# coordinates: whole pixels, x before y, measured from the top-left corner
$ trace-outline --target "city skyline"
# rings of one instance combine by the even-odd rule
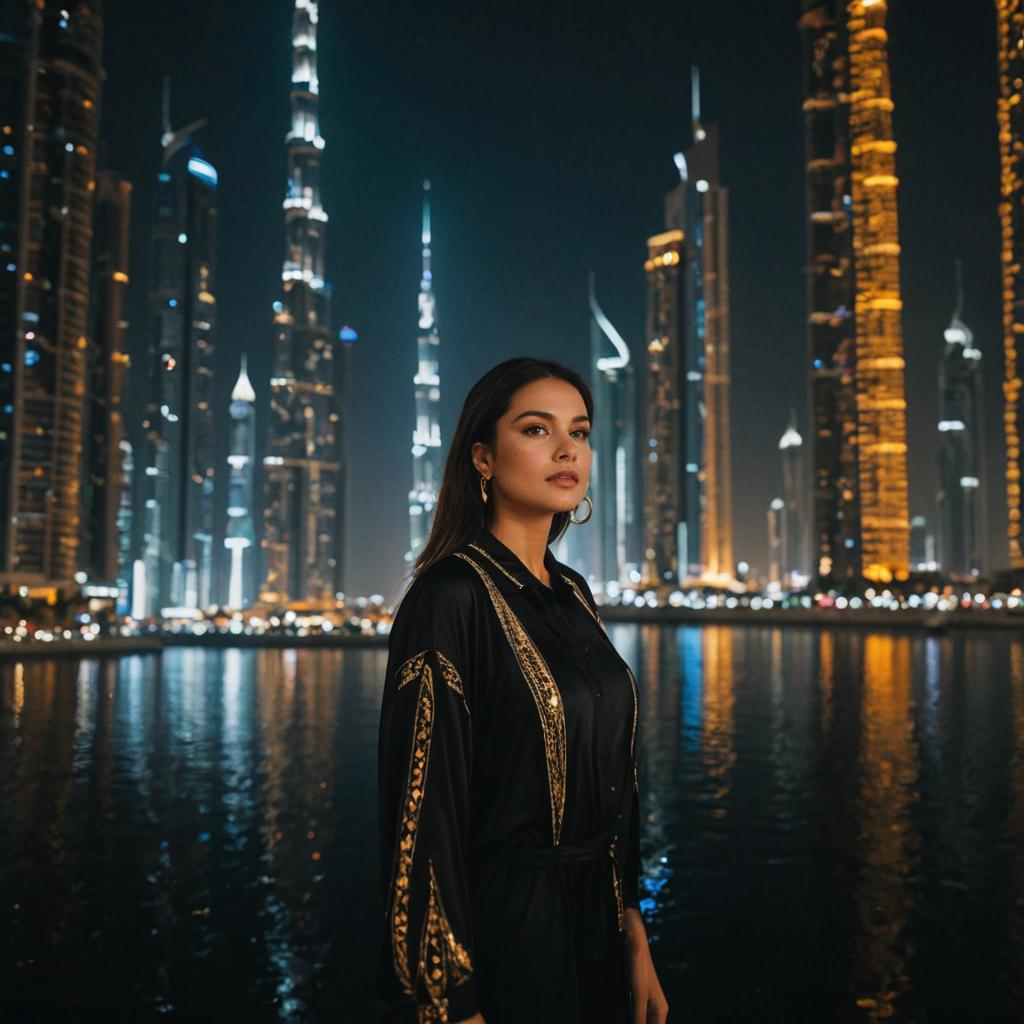
[[[623,234],[622,215],[597,201],[601,218],[580,216],[581,199],[592,203],[607,187],[584,158],[596,148],[612,162],[608,171],[621,171],[624,161],[617,138],[604,138],[600,146],[582,147],[574,151],[568,138],[546,175],[564,189],[572,181],[576,153],[580,153],[581,195],[569,197],[563,208],[536,200],[536,209],[522,202],[520,189],[502,193],[497,207],[459,201],[475,194],[492,176],[491,194],[510,177],[492,162],[474,169],[439,174],[436,166],[455,163],[450,151],[441,152],[440,144],[451,141],[452,129],[465,124],[466,108],[474,106],[471,97],[438,124],[436,110],[432,115],[429,134],[436,142],[426,146],[414,135],[406,138],[415,150],[434,150],[433,159],[422,159],[406,168],[401,195],[383,169],[384,182],[368,172],[357,152],[360,131],[365,135],[368,112],[360,102],[359,79],[368,72],[359,62],[344,64],[345,73],[356,80],[343,89],[325,84],[342,71],[342,60],[334,47],[321,44],[321,114],[337,141],[335,150],[328,150],[324,171],[325,206],[332,207],[342,195],[348,197],[337,212],[332,208],[332,244],[328,251],[328,279],[336,283],[334,303],[338,325],[351,321],[360,333],[355,369],[358,386],[351,414],[352,480],[371,479],[376,483],[373,494],[352,495],[350,511],[353,579],[347,589],[353,592],[379,591],[391,594],[389,583],[401,583],[403,542],[407,535],[408,440],[413,410],[404,372],[395,374],[393,388],[374,374],[374,363],[385,369],[394,364],[396,357],[412,368],[415,362],[414,311],[403,304],[398,283],[418,273],[418,252],[409,242],[416,234],[408,230],[409,213],[417,218],[417,185],[427,172],[434,179],[435,220],[443,225],[444,247],[434,252],[434,262],[451,269],[438,275],[438,281],[460,282],[451,293],[442,287],[438,298],[445,310],[446,340],[440,365],[443,385],[442,437],[450,436],[461,399],[472,380],[506,355],[532,351],[562,358],[582,372],[587,370],[587,329],[584,293],[587,271],[594,265],[601,283],[602,304],[632,346],[643,333],[634,311],[642,300],[642,284],[635,281],[638,250],[645,236],[657,229],[656,211],[660,195],[672,182],[666,179],[664,155],[683,133],[689,105],[688,74],[680,74],[671,84],[675,122],[673,130],[653,135],[628,152],[628,164],[640,173],[626,179],[628,201],[649,210],[649,214],[632,214],[628,245],[617,245]],[[749,133],[749,112],[729,104],[737,86],[715,72],[708,79],[707,91],[715,120],[722,124],[723,177],[729,181],[733,208],[733,378],[741,398],[734,416],[735,477],[756,490],[751,500],[737,501],[736,558],[749,558],[766,569],[766,541],[762,510],[777,487],[772,476],[774,444],[764,437],[777,437],[786,424],[790,404],[801,410],[799,428],[806,432],[806,421],[801,394],[803,340],[789,338],[784,326],[792,323],[802,336],[804,309],[802,297],[802,225],[798,216],[778,238],[778,249],[787,256],[766,261],[757,280],[750,267],[751,237],[757,238],[774,214],[765,204],[750,217],[751,178],[736,161],[737,152],[758,150],[758,135]],[[265,343],[244,326],[253,311],[238,315],[239,299],[228,297],[228,279],[240,277],[238,263],[254,263],[253,252],[274,246],[270,240],[255,246],[244,243],[247,232],[271,240],[275,232],[272,209],[252,202],[253,195],[267,192],[263,172],[256,173],[264,154],[255,150],[249,153],[252,173],[235,181],[241,193],[229,200],[226,188],[220,188],[226,237],[235,236],[222,244],[221,261],[221,346],[234,361],[234,373],[221,374],[221,382],[229,387],[237,372],[237,356],[248,350],[252,378],[258,393],[265,386],[266,376],[258,366],[266,363]],[[580,278],[573,293],[566,289],[547,289],[548,297],[537,290],[537,270],[521,261],[516,274],[507,273],[512,253],[523,253],[524,234],[540,220],[556,215],[560,229],[571,216],[573,233],[586,235],[585,252],[579,254],[561,233],[543,227],[534,233],[538,263],[556,266],[561,275],[570,263]],[[420,33],[421,49],[440,45],[440,39],[468,46],[466,34],[470,27],[479,34],[479,53],[491,52],[494,36],[509,38],[485,23],[439,29],[419,22],[410,11],[407,22],[396,22],[396,44],[409,45],[409,32]],[[797,107],[780,111],[775,97],[766,96],[764,113],[772,122],[799,119],[799,37],[793,17],[784,24],[766,21],[763,29],[784,42],[790,66],[778,61],[778,67],[797,77]],[[920,466],[923,448],[915,459],[914,435],[911,431],[911,512],[922,511],[932,516],[933,468]],[[765,424],[761,434],[756,433],[765,417],[764,398],[751,385],[765,370],[766,359],[775,364],[793,361],[788,378],[776,375],[774,391],[781,385],[785,393],[771,403],[779,421]],[[326,11],[320,28],[328,40],[342,39],[346,31],[366,33],[365,12],[355,11],[341,19],[336,11]],[[788,267],[786,278],[790,297],[769,315],[752,300],[752,292],[769,290],[780,276],[776,262]],[[108,4],[106,62],[108,71],[103,113],[109,112],[117,87],[115,79],[116,45],[110,40],[117,29],[113,6]],[[505,146],[490,145],[490,156],[508,151],[509,161],[517,167],[516,141],[522,142],[523,109],[515,110]],[[989,309],[967,311],[983,351],[990,351],[996,337],[984,334],[992,319]],[[279,158],[281,136],[288,123],[272,124],[271,110],[260,106],[259,138],[271,137]],[[901,156],[908,147],[913,157],[914,146],[903,139],[899,62],[894,58],[894,89],[897,104],[896,131]],[[801,154],[794,148],[797,163],[787,165],[786,189],[802,208]],[[981,302],[992,287],[972,286],[972,246],[964,251],[970,302]],[[518,18],[524,41],[512,41],[520,56],[531,31],[541,24],[537,15],[528,11]],[[260,54],[261,78],[272,79],[271,69],[280,58],[280,36],[272,49]],[[933,382],[937,377],[937,359],[929,366],[910,357],[910,372],[916,375],[922,394],[921,377]],[[623,127],[622,110],[616,111],[612,103],[605,136],[636,134]],[[421,83],[428,109],[447,85],[443,73],[438,81]],[[530,91],[534,101],[565,77],[565,69],[539,81]],[[598,26],[591,25],[567,56],[569,64],[580,59]],[[554,37],[564,40],[569,27],[556,10],[549,26]],[[925,395],[920,407],[924,424],[934,431],[934,403]],[[371,269],[380,274],[382,260],[387,266],[386,285],[365,286]],[[992,82],[995,78],[994,19],[990,18],[988,41]],[[250,223],[240,227],[237,205],[246,200],[248,221],[262,221],[258,234]],[[779,169],[761,165],[761,186],[779,181]],[[407,87],[427,60],[424,53],[401,78]],[[238,156],[230,146],[224,155],[212,154],[213,163],[230,165]],[[182,83],[175,78],[175,96],[195,92],[188,76]],[[551,153],[551,139],[540,129],[536,142],[540,152]],[[280,157],[270,176],[270,185],[279,189],[283,177]],[[592,112],[593,100],[583,88],[578,98],[581,110]],[[901,216],[910,191],[906,174],[902,170]],[[135,353],[140,324],[135,314],[129,343]],[[229,202],[236,205],[235,231],[227,228]],[[492,263],[477,259],[481,234]],[[653,83],[646,86],[664,114],[665,105]],[[996,165],[997,153],[978,152],[977,159]],[[206,111],[186,105],[182,117],[202,116]],[[463,63],[478,64],[483,57],[462,51]],[[1005,528],[994,522],[990,531],[999,539],[1005,537]],[[546,311],[549,329],[538,328],[538,312]],[[994,123],[994,100],[980,112]],[[373,530],[363,526],[368,508],[373,508]],[[595,12],[596,23],[607,25],[611,14]],[[378,218],[372,230],[364,230],[372,209]],[[891,27],[894,53],[898,53],[898,26]],[[704,30],[713,51],[715,24]],[[210,28],[212,40],[222,19],[213,17]],[[517,310],[519,318],[503,316],[510,304]],[[394,227],[401,219],[404,239],[397,239]],[[914,476],[924,479],[928,487],[915,489]],[[107,165],[120,169],[124,161],[108,158]],[[501,295],[490,305],[486,299],[495,297],[495,285],[501,285]],[[763,321],[756,332],[751,331],[752,316]],[[224,305],[235,306],[236,313],[224,316]],[[466,330],[475,319],[485,329]],[[534,108],[532,114],[543,128],[546,124]],[[913,102],[906,117],[913,128]],[[132,260],[139,275],[137,245]],[[570,319],[575,325],[571,331],[561,328]],[[332,261],[343,269],[338,274],[330,269]],[[928,298],[934,300],[937,286],[932,284]],[[268,27],[261,22],[248,28],[255,30]],[[245,345],[237,344],[243,334],[249,336]],[[167,50],[174,52],[173,31]],[[219,131],[210,135],[226,144]],[[535,345],[523,341],[527,337],[538,338]],[[933,405],[932,415],[924,415],[928,404]],[[504,231],[487,231],[497,223]],[[224,320],[231,320],[232,328],[223,328]],[[550,294],[557,294],[558,303],[551,303]],[[616,178],[615,185],[621,191],[623,183]],[[396,489],[397,498],[393,501],[389,492]],[[904,242],[904,263],[909,244]],[[635,29],[629,39],[637,43]],[[973,252],[984,252],[976,243]],[[995,564],[1006,563],[996,555]],[[134,169],[128,175],[137,182]],[[361,205],[353,218],[353,206]],[[918,396],[912,394],[912,410]],[[985,208],[980,198],[975,206]],[[201,44],[192,58],[202,52]]]

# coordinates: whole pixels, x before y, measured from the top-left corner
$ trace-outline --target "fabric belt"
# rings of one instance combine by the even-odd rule
[[[619,822],[614,825],[601,835],[574,844],[546,847],[505,847],[495,852],[494,859],[500,863],[537,867],[552,867],[589,861],[606,854],[617,833]]]

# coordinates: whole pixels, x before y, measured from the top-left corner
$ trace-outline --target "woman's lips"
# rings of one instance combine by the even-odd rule
[[[578,480],[565,476],[549,477],[547,482],[566,488],[571,488],[578,485]]]

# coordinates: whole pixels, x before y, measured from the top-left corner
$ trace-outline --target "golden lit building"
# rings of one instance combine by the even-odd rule
[[[1024,397],[1021,386],[1024,375],[1024,118],[1022,96],[1024,88],[1024,0],[996,0],[999,74],[998,123],[1001,166],[999,212],[1001,231],[1004,357],[1004,427],[1007,461],[1006,473],[1009,553],[1011,568],[1024,569],[1024,543],[1020,532],[1023,506],[1021,489],[1021,437],[1024,430]]]
[[[909,566],[906,428],[895,153],[888,68],[885,0],[805,0],[801,25],[805,40],[805,111],[807,150],[811,387],[814,427],[812,435],[817,562],[816,577],[827,582],[859,576],[879,581],[907,573]]]
[[[685,374],[680,327],[685,298],[681,268],[684,233],[676,228],[647,239],[648,257],[645,263],[648,284],[647,321],[647,361],[644,442],[647,450],[643,461],[644,481],[644,539],[643,578],[650,585],[676,583],[686,570],[686,545],[683,500],[683,465],[680,455],[683,433],[681,415]]]

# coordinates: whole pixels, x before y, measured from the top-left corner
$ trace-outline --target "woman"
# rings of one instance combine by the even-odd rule
[[[393,623],[380,722],[379,781],[381,852],[387,919],[378,983],[382,1020],[491,1024],[662,1024],[668,1009],[651,960],[637,896],[639,828],[635,751],[636,681],[605,635],[591,592],[581,574],[556,561],[547,546],[571,523],[589,519],[572,516],[587,490],[591,458],[588,437],[593,410],[589,389],[577,374],[555,362],[521,357],[495,366],[470,390],[450,447],[430,535]]]

